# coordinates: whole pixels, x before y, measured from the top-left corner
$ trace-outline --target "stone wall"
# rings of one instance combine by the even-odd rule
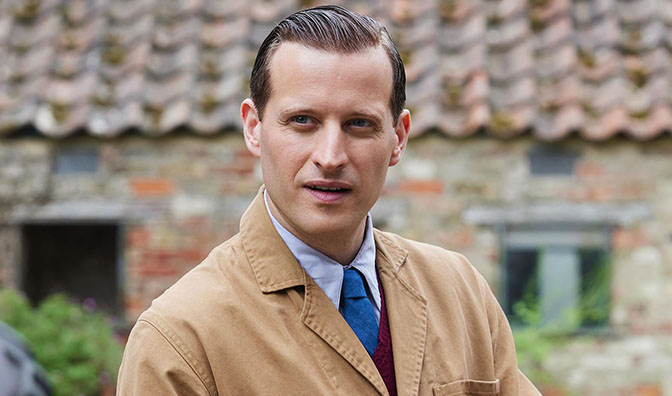
[[[608,224],[612,271],[609,327],[587,335],[578,336],[552,353],[546,367],[580,395],[672,395],[672,347],[669,341],[672,331],[672,238],[672,139],[643,142],[615,139],[601,143],[588,143],[575,137],[553,145],[576,153],[576,163],[568,174],[534,175],[530,163],[530,152],[541,145],[531,139],[495,140],[486,137],[454,140],[431,134],[412,140],[401,163],[390,170],[384,193],[372,211],[376,226],[463,253],[484,274],[497,294],[501,291],[502,268],[500,264],[502,225],[508,222],[541,222],[569,218]],[[119,253],[126,321],[131,324],[155,297],[201,260],[214,246],[237,232],[239,218],[258,189],[261,180],[258,162],[248,154],[240,134],[227,134],[206,138],[180,134],[158,138],[130,136],[105,141],[83,136],[60,141],[37,138],[5,138],[0,145],[0,249],[9,253],[0,255],[0,283],[18,286],[21,226],[25,222],[50,222],[113,221],[122,225],[123,237]],[[54,172],[60,153],[75,148],[87,148],[97,152],[97,169],[84,172]]]

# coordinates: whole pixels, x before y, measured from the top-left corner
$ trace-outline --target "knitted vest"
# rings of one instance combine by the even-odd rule
[[[389,392],[390,396],[397,396],[392,346],[388,319],[387,317],[385,301],[382,286],[378,278],[379,289],[381,297],[381,303],[378,344],[372,358]]]

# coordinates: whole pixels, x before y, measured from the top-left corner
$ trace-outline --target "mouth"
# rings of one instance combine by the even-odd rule
[[[315,182],[306,184],[305,187],[310,194],[319,201],[326,203],[335,203],[342,199],[352,191],[349,185],[337,182]]]
[[[320,186],[308,185],[307,188],[317,191],[336,192],[340,192],[347,191],[350,189],[338,187],[328,187]]]

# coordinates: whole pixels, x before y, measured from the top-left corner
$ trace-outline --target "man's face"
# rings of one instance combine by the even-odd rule
[[[253,154],[260,156],[262,171],[272,213],[287,229],[306,242],[319,238],[329,238],[345,232],[355,236],[363,228],[366,215],[381,193],[388,168],[398,162],[407,142],[410,120],[409,112],[405,109],[398,120],[393,120],[389,105],[392,86],[392,70],[390,62],[383,48],[371,48],[353,54],[340,54],[315,49],[294,43],[283,43],[278,47],[270,62],[272,92],[265,107],[262,123],[251,100],[244,101],[241,108],[247,146]]]

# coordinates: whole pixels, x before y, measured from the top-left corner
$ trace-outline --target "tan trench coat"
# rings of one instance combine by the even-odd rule
[[[299,265],[273,227],[260,193],[241,219],[240,233],[213,250],[207,258],[162,295],[142,314],[130,335],[119,374],[117,394],[122,396],[143,395],[388,395],[385,385],[369,355],[329,299]],[[446,396],[451,395],[540,395],[536,389],[518,369],[510,326],[485,281],[462,256],[433,246],[414,242],[376,230],[377,266],[388,312],[399,396],[422,395]]]

